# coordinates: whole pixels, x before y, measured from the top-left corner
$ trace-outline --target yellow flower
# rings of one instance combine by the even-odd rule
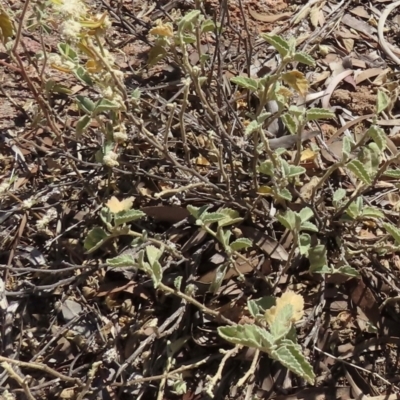
[[[289,320],[293,323],[300,320],[304,314],[304,299],[302,296],[291,291],[286,291],[281,297],[276,299],[276,305],[272,307],[265,312],[265,319],[270,326],[274,321],[277,315],[280,313],[284,306],[288,304],[292,306],[292,316]]]

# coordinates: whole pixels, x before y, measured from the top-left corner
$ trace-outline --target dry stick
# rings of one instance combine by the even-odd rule
[[[247,380],[250,376],[254,374],[259,358],[260,354],[260,350],[258,349],[256,349],[251,365],[249,369],[243,377],[238,381],[237,386],[239,387],[243,385]]]
[[[382,48],[382,49],[396,64],[400,65],[400,60],[393,52],[390,48],[388,43],[385,39],[383,33],[386,20],[390,13],[396,8],[400,6],[400,1],[396,2],[388,5],[384,10],[379,20],[378,27],[378,33],[379,43]]]
[[[328,357],[329,357],[346,365],[348,365],[352,367],[362,371],[375,377],[379,379],[385,383],[386,384],[395,388],[397,389],[395,390],[400,390],[400,388],[399,388],[395,386],[390,382],[381,376],[377,373],[372,371],[370,371],[364,368],[344,360],[342,358],[336,357],[333,355],[322,350],[315,346],[314,345],[314,349]]]
[[[115,378],[118,378],[122,373],[134,360],[138,358],[140,354],[144,351],[145,347],[153,342],[159,334],[162,334],[172,322],[175,322],[179,317],[182,310],[181,308],[178,308],[171,316],[166,319],[162,325],[158,328],[158,332],[154,333],[149,336],[142,342],[140,344],[136,350],[130,355],[120,367],[117,372]],[[158,287],[160,288],[162,284]]]
[[[171,378],[178,378],[178,374],[193,369],[197,368],[207,362],[212,360],[216,358],[215,354],[214,356],[208,356],[197,362],[192,364],[182,366],[176,369],[165,374],[152,376],[148,377],[138,378],[124,382],[113,383],[109,386],[114,387],[121,387],[132,386],[143,383],[150,382],[163,379],[164,377]]]
[[[35,400],[35,399],[32,394],[27,383],[28,377],[24,377],[24,378],[20,377],[12,368],[10,364],[7,362],[2,362],[1,365],[5,370],[9,376],[17,382],[23,389],[28,400]]]
[[[237,325],[232,321],[225,317],[220,313],[205,306],[193,298],[180,291],[176,289],[171,288],[162,283],[157,288],[168,293],[173,294],[190,303],[200,309],[204,313],[212,316],[218,319],[227,324],[232,326]]]
[[[212,396],[212,392],[216,384],[222,377],[222,375],[223,369],[228,359],[235,356],[242,347],[241,345],[236,345],[235,347],[225,352],[225,354],[221,362],[215,375],[211,378],[209,383],[207,385],[207,393],[211,398]]]
[[[26,362],[5,357],[0,356],[0,362],[4,362],[16,365],[20,367],[39,370],[47,373],[63,381],[75,384],[80,387],[84,386],[79,378],[75,378],[62,374],[48,366],[47,365],[33,362]]]

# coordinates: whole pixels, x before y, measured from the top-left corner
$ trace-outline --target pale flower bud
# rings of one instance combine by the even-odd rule
[[[104,165],[108,166],[109,167],[115,167],[119,165],[118,160],[117,162],[118,156],[118,154],[113,151],[109,151],[105,156],[104,154],[103,161]]]

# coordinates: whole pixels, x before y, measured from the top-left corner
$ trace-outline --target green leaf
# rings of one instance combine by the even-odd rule
[[[302,118],[305,112],[306,111],[302,108],[294,105],[291,105],[289,108],[289,112],[296,116],[298,118]]]
[[[251,315],[255,318],[260,314],[262,314],[259,312],[259,308],[254,300],[248,300],[247,302],[247,306],[249,311]]]
[[[225,248],[228,247],[229,247],[230,238],[232,234],[233,233],[229,230],[224,230],[220,229],[218,232],[218,237]]]
[[[96,102],[94,112],[96,113],[100,113],[104,111],[117,110],[121,108],[119,104],[109,100],[105,98],[101,99]]]
[[[367,133],[372,139],[376,144],[381,151],[381,153],[384,151],[387,145],[386,137],[385,133],[383,129],[376,125],[372,125],[368,130]]]
[[[196,22],[201,13],[200,10],[192,10],[182,17],[178,23],[178,31],[181,32],[185,29],[190,28],[192,24]]]
[[[76,125],[76,130],[75,132],[78,139],[82,137],[82,134],[86,131],[89,126],[91,121],[91,117],[89,115],[85,114],[79,119]]]
[[[238,211],[229,208],[225,208],[217,211],[225,216],[225,218],[219,221],[218,224],[219,228],[224,227],[238,223],[242,221],[244,219],[239,216],[239,215]]]
[[[199,218],[204,224],[217,222],[222,220],[226,218],[225,214],[213,212],[215,213],[209,213],[207,212],[203,214]]]
[[[147,259],[149,262],[150,266],[152,266],[155,262],[159,260],[161,256],[163,251],[156,247],[152,245],[147,245],[145,249],[147,257]]]
[[[258,299],[252,300],[248,300],[248,306],[250,313],[255,313],[255,315],[251,314],[255,317],[258,315],[264,315],[266,310],[267,310],[276,305],[276,298],[273,296],[265,296]]]
[[[336,190],[333,195],[333,203],[335,207],[337,207],[342,199],[346,196],[346,190],[342,188],[340,188]]]
[[[215,25],[213,21],[208,19],[204,21],[203,21],[201,25],[201,32],[204,33],[209,32],[213,32],[215,29]]]
[[[292,196],[290,192],[287,188],[279,188],[277,191],[278,196],[282,199],[289,201],[292,201]]]
[[[362,210],[361,215],[362,217],[375,218],[384,218],[384,214],[381,210],[376,207],[369,206],[365,206]]]
[[[394,238],[397,245],[400,245],[400,229],[389,223],[384,222],[383,225],[383,226],[388,233]]]
[[[76,98],[77,99],[78,107],[86,113],[89,114],[91,114],[95,108],[95,104],[93,101],[86,97],[85,96],[77,95]]]
[[[292,211],[292,210],[288,209],[284,214],[278,214],[276,217],[281,224],[287,229],[294,231],[301,225],[301,219],[299,215]]]
[[[335,117],[334,113],[326,109],[318,108],[312,108],[306,111],[306,118],[308,122],[311,121],[319,120],[324,119],[331,119]]]
[[[157,41],[155,45],[150,49],[147,55],[147,64],[150,68],[151,67],[155,65],[167,55],[167,52],[165,48],[166,44],[164,43],[164,39],[162,39]]]
[[[349,204],[346,210],[346,214],[350,216],[351,218],[355,219],[359,217],[362,211],[363,205],[362,198],[360,197],[354,201]]]
[[[302,222],[308,221],[310,219],[314,216],[314,213],[312,209],[308,207],[305,207],[301,209],[299,213],[298,213],[300,217]]]
[[[109,266],[116,267],[127,267],[136,266],[137,264],[136,260],[130,255],[126,254],[124,255],[120,255],[110,259],[107,259],[106,262]]]
[[[315,232],[315,233],[319,231],[316,225],[308,221],[305,221],[301,223],[301,230],[309,231],[311,232]]]
[[[231,78],[231,82],[238,85],[239,86],[249,90],[256,91],[258,88],[258,80],[252,78],[240,76],[236,77]]]
[[[196,42],[196,36],[190,33],[184,33],[179,35],[176,40],[177,44],[191,44]]]
[[[149,274],[153,282],[154,288],[157,289],[162,280],[163,272],[162,274],[162,269],[160,263],[157,261],[155,261],[148,271],[144,271],[147,272]]]
[[[397,179],[400,179],[400,169],[389,169],[391,170],[386,170],[383,175],[389,177]]]
[[[77,79],[78,79],[83,83],[88,85],[89,86],[93,86],[94,84],[93,80],[91,79],[90,74],[81,66],[77,66],[73,71],[73,72]]]
[[[386,109],[390,104],[390,99],[385,92],[379,89],[378,91],[376,104],[377,114],[379,114]]]
[[[349,136],[344,136],[343,141],[343,147],[342,149],[343,155],[342,157],[343,161],[347,161],[350,157],[350,152],[351,154],[352,147],[354,144],[353,140],[348,137]]]
[[[340,274],[351,277],[359,278],[360,276],[359,272],[354,268],[348,265],[345,265],[333,270],[333,274]]]
[[[269,160],[266,160],[261,163],[259,167],[259,172],[266,175],[271,176],[273,176],[275,172],[275,168],[273,163]]]
[[[245,135],[249,135],[254,132],[258,130],[262,127],[262,123],[261,125],[257,120],[253,120],[255,121],[249,122],[251,123],[247,125],[245,129]]]
[[[297,375],[306,380],[309,384],[314,385],[315,381],[315,375],[313,371],[312,367],[301,352],[301,347],[294,343],[289,341],[285,341],[285,345],[280,346],[278,349],[272,351],[271,357],[278,361],[284,366]]]
[[[209,207],[208,205],[205,205],[201,207],[196,207],[191,205],[187,205],[187,209],[192,216],[197,219],[199,219],[203,213],[205,213]]]
[[[218,327],[218,332],[220,336],[225,340],[231,343],[237,344],[248,347],[256,348],[266,352],[269,352],[272,347],[274,343],[274,339],[272,335],[266,330],[256,325],[245,324],[243,325],[239,325],[222,327]]]
[[[299,237],[299,246],[300,254],[303,255],[309,254],[308,253],[308,252],[311,246],[311,237],[310,235],[306,233],[302,233]]]
[[[77,63],[79,60],[78,54],[71,48],[69,44],[65,43],[58,43],[57,48],[58,46],[58,49],[61,54],[62,55],[69,60],[75,63]]]
[[[305,168],[300,166],[290,165],[288,174],[285,176],[288,178],[293,178],[293,177],[301,175],[305,173],[306,171],[306,169]]]
[[[183,277],[181,276],[179,276],[175,278],[174,282],[174,286],[179,292],[181,289],[182,281]]]
[[[291,114],[287,113],[286,113],[281,116],[281,119],[288,130],[292,135],[296,134],[298,127],[297,121],[295,120]]]
[[[299,51],[295,53],[294,57],[294,61],[296,61],[309,66],[313,66],[315,65],[315,61],[312,56],[311,57],[308,53],[301,51]]]
[[[290,51],[290,46],[288,42],[283,38],[281,36],[275,35],[262,34],[261,36],[264,40],[275,48],[279,53],[282,58],[284,58],[289,55]]]
[[[310,269],[308,270],[312,273],[325,273],[331,271],[328,267],[326,247],[325,246],[320,244],[310,249],[308,255],[309,260],[310,264]]]
[[[96,227],[89,231],[84,241],[84,249],[89,250],[93,248],[104,239],[108,237],[110,235],[100,227]]]
[[[112,213],[110,212],[108,207],[103,207],[100,211],[100,217],[105,225],[110,224],[112,220]]]
[[[285,304],[279,311],[275,317],[272,324],[270,326],[270,332],[274,338],[274,341],[277,342],[285,337],[289,332],[292,326],[291,319],[293,316],[293,306],[290,304]]]
[[[264,112],[262,113],[257,117],[257,121],[261,124],[265,122],[267,118],[269,118],[272,114],[269,112]]]
[[[139,210],[126,210],[118,212],[114,216],[114,220],[115,226],[117,226],[143,218],[146,214]]]
[[[216,273],[212,282],[210,285],[209,290],[211,293],[215,294],[220,288],[224,279],[225,279],[226,273],[228,269],[228,265],[226,264],[222,264],[221,266],[220,264],[216,270]]]
[[[45,85],[45,89],[47,94],[56,93],[65,94],[69,95],[72,94],[72,91],[66,86],[62,84],[57,83],[52,79],[50,79],[46,81]]]
[[[252,241],[247,238],[240,238],[238,239],[237,239],[233,242],[230,245],[230,246],[234,251],[238,251],[243,249],[247,249],[247,248],[252,246]]]
[[[360,180],[365,183],[365,184],[370,185],[372,182],[371,178],[367,172],[364,166],[359,160],[355,159],[350,162],[346,165],[349,170]]]

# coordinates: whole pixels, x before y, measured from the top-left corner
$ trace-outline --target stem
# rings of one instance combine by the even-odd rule
[[[173,294],[179,297],[184,300],[200,309],[204,313],[212,316],[218,320],[218,319],[225,323],[229,325],[235,326],[235,323],[218,312],[210,309],[191,297],[180,291],[176,289],[171,288],[162,283],[161,282],[157,288],[167,293]]]

